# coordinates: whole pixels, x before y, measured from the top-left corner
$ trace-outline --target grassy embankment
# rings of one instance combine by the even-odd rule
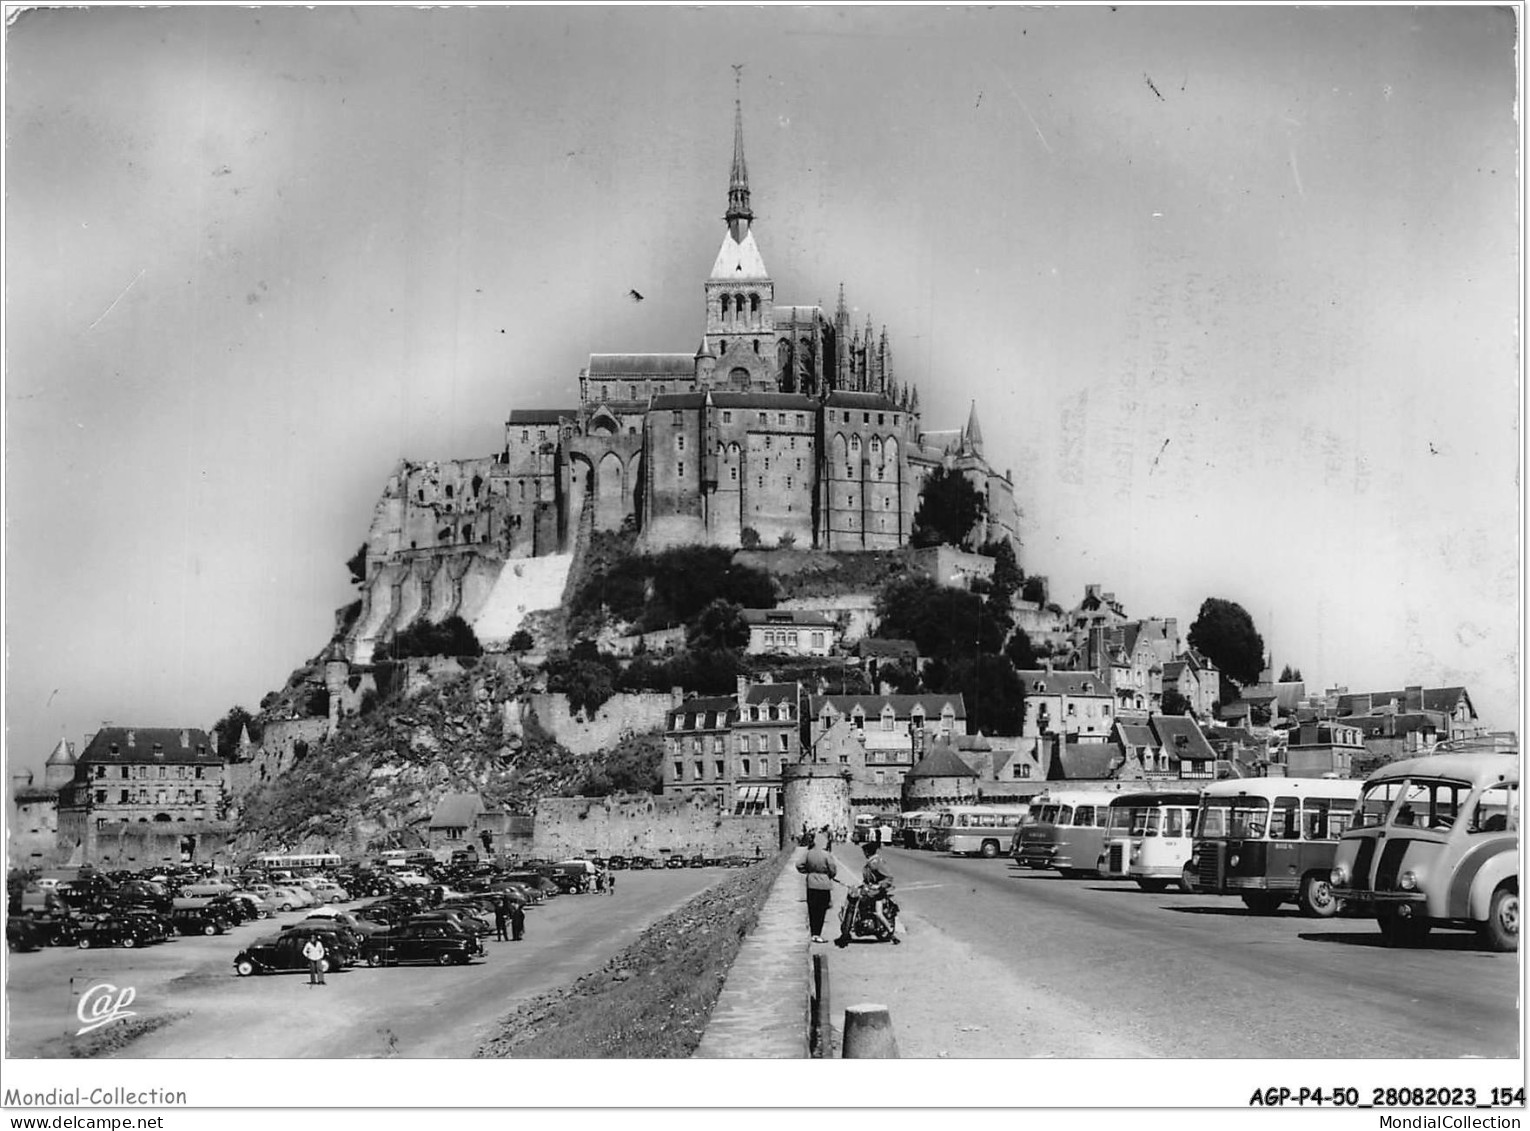
[[[756,924],[760,910],[784,864],[785,854],[767,859],[725,879],[658,921],[599,970],[585,975],[568,986],[530,1000],[504,1021],[499,1033],[477,1051],[478,1058],[682,1058],[693,1055],[741,943]]]

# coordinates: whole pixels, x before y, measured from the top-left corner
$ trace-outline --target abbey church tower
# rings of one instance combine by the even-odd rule
[[[774,318],[774,286],[751,230],[753,216],[743,142],[741,103],[735,102],[734,148],[725,218],[727,226],[717,257],[705,285],[706,325],[703,352],[698,355],[698,361],[709,355],[713,360],[711,386],[736,391],[777,391],[780,367]]]

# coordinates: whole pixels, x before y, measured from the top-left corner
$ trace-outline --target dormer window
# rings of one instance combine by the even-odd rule
[[[163,758],[164,754],[163,746],[159,743],[155,743],[153,746],[153,753],[156,758]]]

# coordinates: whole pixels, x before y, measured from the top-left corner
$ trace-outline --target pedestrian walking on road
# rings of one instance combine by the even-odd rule
[[[507,897],[501,896],[496,901],[494,907],[494,919],[497,941],[508,941],[507,928],[508,917],[507,908]]]
[[[522,941],[524,934],[525,917],[523,907],[518,903],[512,903],[510,909],[510,918],[513,941]]]
[[[324,970],[324,963],[326,952],[322,941],[316,937],[311,937],[302,949],[302,954],[308,960],[310,969],[310,985],[325,985]]]
[[[614,896],[614,891],[616,880],[615,871],[608,871],[606,875],[606,894]]]
[[[826,942],[822,935],[823,924],[832,899],[832,889],[837,871],[834,856],[815,839],[813,846],[808,849],[803,859],[796,864],[797,870],[806,875],[806,894],[809,917],[811,941],[815,943]]]

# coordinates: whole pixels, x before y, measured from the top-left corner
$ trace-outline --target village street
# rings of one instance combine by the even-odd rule
[[[1518,955],[1490,953],[1468,932],[1436,930],[1422,949],[1384,949],[1374,921],[1359,918],[1307,919],[1290,907],[1273,916],[1253,916],[1237,898],[1144,892],[1129,882],[1064,878],[1056,872],[1021,869],[1009,859],[970,859],[885,848],[908,932],[903,945],[857,944],[843,950],[827,947],[834,1007],[868,1001],[888,1004],[902,1057],[1117,1057],[1306,1059],[1512,1057],[1518,1053]],[[843,879],[858,876],[861,854],[856,845],[836,846]]]

